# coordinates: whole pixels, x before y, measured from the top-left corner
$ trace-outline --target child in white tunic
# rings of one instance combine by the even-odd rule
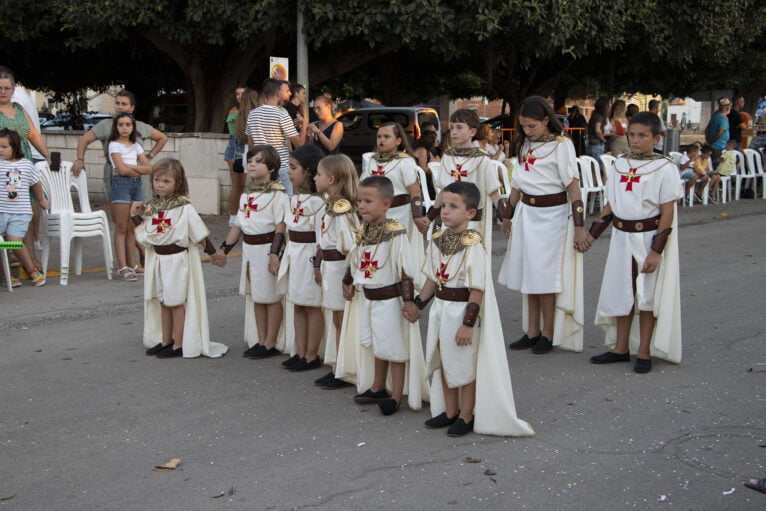
[[[595,240],[610,223],[614,224],[597,310],[596,323],[606,331],[606,344],[611,350],[591,358],[591,362],[598,364],[630,361],[630,352],[636,353],[635,372],[644,373],[651,371],[651,354],[678,364],[681,360],[681,327],[677,237],[675,216],[676,202],[682,195],[683,186],[672,160],[653,153],[653,146],[659,142],[661,126],[658,115],[648,112],[642,112],[630,118],[628,130],[631,152],[617,160],[608,170],[606,195],[608,202],[590,229],[589,242]],[[634,315],[639,315],[638,329],[633,321]]]
[[[356,377],[357,389],[368,389],[354,397],[357,404],[377,403],[384,415],[393,414],[399,408],[406,386],[409,406],[417,411],[422,405],[422,399],[428,395],[421,341],[417,323],[418,310],[414,303],[414,284],[412,278],[418,271],[404,226],[396,221],[387,219],[386,214],[394,194],[394,187],[385,176],[371,176],[361,182],[358,191],[358,209],[364,223],[357,233],[354,246],[348,256],[349,267],[343,279],[343,297],[350,301],[343,318],[342,342],[358,342],[356,359],[338,359],[337,378]],[[390,366],[391,396],[386,390]]]
[[[432,418],[425,422],[427,428],[448,427],[448,436],[462,436],[473,430],[484,434],[530,436],[535,433],[527,423],[517,418],[516,414],[499,313],[494,297],[491,280],[487,279],[487,255],[481,243],[481,234],[467,227],[479,206],[480,194],[474,183],[454,182],[442,191],[441,219],[446,229],[435,232],[426,255],[424,271],[428,279],[421,293],[416,299],[416,304],[421,311],[432,298],[436,297],[429,313],[426,367],[432,377],[430,397]]]
[[[323,196],[317,193],[314,178],[323,153],[318,147],[311,145],[297,148],[290,156],[288,175],[294,192],[289,209],[284,219],[288,234],[287,245],[280,265],[278,277],[280,289],[286,293],[286,346],[282,347],[283,352],[290,352],[292,356],[282,365],[290,371],[303,371],[319,368],[322,364],[319,353],[324,333],[324,321],[322,309],[322,287],[315,281],[313,262],[317,249],[325,203]]]
[[[551,351],[555,345],[573,351],[582,351],[583,323],[582,254],[576,253],[587,249],[584,228],[584,214],[574,148],[571,140],[562,135],[563,126],[545,99],[537,95],[525,99],[520,107],[519,122],[521,129],[517,148],[519,165],[512,178],[512,189],[508,204],[500,208],[506,236],[510,236],[507,252],[498,277],[498,282],[523,294],[523,327],[526,332],[522,338],[509,346],[511,350],[532,349],[532,353],[541,354]],[[513,230],[511,234],[511,217],[513,221]],[[571,207],[572,222],[569,217]]]
[[[501,185],[496,168],[488,154],[483,150],[472,145],[472,140],[481,126],[478,115],[475,110],[462,109],[454,112],[450,117],[450,134],[453,146],[446,150],[442,158],[439,172],[434,175],[434,186],[438,189],[442,189],[453,182],[471,182],[477,187],[481,195],[480,205],[476,215],[468,226],[482,234],[484,245],[487,253],[491,253],[493,216],[491,207],[499,205]],[[428,213],[427,220],[432,221],[438,217],[440,201],[438,195],[434,206]]]
[[[366,161],[360,179],[364,179],[371,176],[385,176],[391,181],[394,187],[394,198],[387,215],[391,219],[396,220],[407,229],[409,241],[420,264],[424,250],[422,234],[427,231],[428,224],[423,207],[416,161],[413,156],[413,151],[403,127],[399,123],[389,122],[378,127],[376,151],[370,159]]]
[[[163,358],[183,357],[190,358],[199,356],[220,357],[228,350],[228,346],[210,341],[205,289],[200,258],[200,246],[204,246],[207,254],[215,254],[215,249],[208,238],[209,231],[187,198],[188,187],[183,168],[178,160],[165,159],[157,163],[152,171],[151,180],[155,197],[147,204],[142,216],[138,216],[142,205],[138,203],[133,206],[136,240],[146,248],[144,299],[145,320],[143,338],[148,354]]]
[[[248,347],[243,356],[252,359],[262,359],[271,357],[280,353],[276,346],[280,334],[285,335],[282,327],[283,307],[283,296],[277,288],[277,274],[279,267],[279,256],[285,237],[285,217],[289,210],[290,201],[283,185],[278,182],[280,165],[279,153],[270,145],[255,145],[247,154],[247,174],[251,182],[239,199],[238,211],[231,229],[217,254],[212,258],[214,264],[225,265],[226,256],[243,235],[242,263],[239,293],[245,296],[245,341]]]
[[[357,173],[352,160],[343,154],[326,156],[320,161],[315,179],[317,191],[327,196],[327,206],[322,219],[319,243],[320,247],[314,260],[315,278],[322,287],[322,305],[324,309],[326,338],[324,357],[324,362],[333,366],[340,355],[340,337],[345,304],[342,292],[342,280],[346,267],[346,257],[354,244],[355,234],[359,227],[359,221],[356,210],[356,192],[358,185]],[[336,378],[334,370],[324,376],[316,380],[315,384],[327,389],[335,389],[348,386],[349,382]]]

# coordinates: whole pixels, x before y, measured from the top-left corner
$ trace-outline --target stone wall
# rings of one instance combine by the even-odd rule
[[[223,134],[205,133],[170,133],[166,144],[163,149],[152,161],[156,162],[166,157],[178,158],[184,167],[189,182],[191,201],[201,214],[219,214],[227,210],[229,189],[231,183],[227,165],[223,156],[229,137]],[[85,156],[85,165],[88,178],[88,188],[91,201],[97,203],[104,203],[108,192],[105,188],[103,178],[105,160],[101,144],[98,140],[89,146]],[[75,161],[77,142],[84,133],[79,131],[45,131],[41,134],[50,151],[59,151],[62,155],[62,161]],[[144,188],[145,200],[148,200],[149,185],[148,178],[144,178]],[[149,140],[144,142],[144,149],[149,150],[154,142]]]

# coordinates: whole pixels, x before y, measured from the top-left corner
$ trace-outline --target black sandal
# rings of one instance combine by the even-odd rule
[[[762,493],[766,494],[766,478],[759,479],[752,479],[749,481],[756,481],[756,483],[749,482],[743,483],[745,487],[749,488]]]

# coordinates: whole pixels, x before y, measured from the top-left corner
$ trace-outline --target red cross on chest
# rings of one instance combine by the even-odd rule
[[[625,191],[632,191],[634,182],[639,183],[641,176],[636,174],[636,169],[630,168],[627,175],[620,175],[620,183],[626,183]]]
[[[246,218],[250,218],[250,213],[252,212],[256,212],[258,209],[258,205],[253,202],[255,198],[251,197],[248,197],[248,202],[243,205],[242,210],[245,214]]]
[[[525,171],[529,171],[530,170],[529,165],[534,165],[537,159],[537,158],[533,157],[533,150],[530,149],[524,157],[523,160],[525,164]]]
[[[441,279],[446,280],[449,278],[449,274],[446,273],[447,263],[440,263],[440,269],[436,271],[435,275],[437,279]]]
[[[376,164],[377,170],[372,170],[371,173],[372,176],[379,175],[383,176],[387,173],[383,170],[385,164]]]
[[[464,164],[457,164],[456,162],[456,169],[451,171],[450,174],[455,180],[459,182],[463,178],[467,177],[467,171],[462,170],[462,168]]]
[[[371,252],[365,250],[363,259],[360,264],[360,270],[365,270],[365,278],[373,278],[375,271],[379,269],[378,266],[378,261],[371,261]]]
[[[157,226],[156,233],[165,233],[166,229],[170,227],[172,222],[170,218],[166,218],[166,211],[159,211],[157,214],[157,218],[152,218],[152,224]]]
[[[293,223],[298,223],[300,217],[303,216],[303,212],[304,212],[303,208],[301,208],[302,201],[298,201],[296,205],[297,206],[293,208],[292,212],[294,216],[293,221]]]

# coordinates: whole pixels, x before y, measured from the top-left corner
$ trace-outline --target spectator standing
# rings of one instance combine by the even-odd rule
[[[224,158],[231,174],[233,171],[233,165],[237,155],[241,156],[244,150],[245,143],[237,140],[236,133],[236,120],[240,112],[239,105],[242,95],[247,88],[243,86],[238,86],[234,91],[234,95],[227,99],[227,116],[225,122],[230,137],[224,153]]]
[[[746,128],[747,126],[741,113],[741,111],[745,103],[743,96],[735,96],[732,101],[733,105],[727,117],[729,122],[730,136],[730,140],[734,140],[736,143],[736,150],[741,151],[742,143],[742,130]]]
[[[248,145],[251,149],[255,144],[266,144],[275,148],[280,156],[279,180],[286,188],[288,195],[292,195],[292,185],[287,175],[289,156],[288,140],[298,147],[305,143],[307,126],[304,122],[301,126],[300,131],[296,130],[295,126],[286,110],[281,107],[283,97],[289,93],[288,83],[268,77],[264,82],[261,93],[263,104],[249,113],[245,132],[248,138]]]
[[[603,130],[609,107],[609,98],[602,96],[596,100],[592,114],[588,123],[588,144],[587,153],[598,160],[602,164],[600,156],[605,153],[606,137]]]
[[[610,114],[610,121],[613,127],[614,132],[614,136],[611,143],[610,150],[612,155],[617,156],[628,153],[629,149],[626,130],[627,122],[625,118],[626,108],[626,103],[622,100],[618,100],[613,103]]]
[[[648,107],[649,111],[659,116],[660,122],[660,128],[661,128],[659,141],[654,147],[654,152],[658,154],[664,154],[664,139],[667,133],[667,129],[665,124],[660,113],[660,102],[657,100],[650,100]]]
[[[233,139],[236,143],[234,151],[234,160],[230,168],[231,183],[228,200],[230,217],[229,222],[230,226],[234,225],[234,219],[236,218],[240,196],[243,192],[245,183],[245,173],[243,157],[247,145],[247,136],[245,132],[247,120],[247,114],[258,106],[258,96],[257,92],[251,89],[246,89],[240,96],[238,102],[238,113],[234,122]]]
[[[571,129],[570,133],[577,157],[585,153],[585,132],[588,126],[588,124],[581,112],[579,106],[575,105],[569,108],[568,120]]]
[[[340,145],[344,132],[344,125],[339,121],[335,120],[332,111],[332,103],[326,96],[319,96],[314,101],[314,105],[313,109],[319,120],[309,125],[308,130],[313,139],[313,144],[320,148],[325,156],[332,155],[340,153]]]
[[[436,197],[436,191],[433,182],[433,177],[430,169],[428,165],[431,162],[439,162],[441,158],[434,154],[438,149],[436,132],[436,128],[432,123],[428,126],[424,123],[421,136],[413,145],[414,155],[418,165],[423,170],[426,175],[426,180],[427,188],[431,197]]]
[[[20,105],[12,100],[16,87],[15,77],[11,70],[4,66],[0,66],[0,129],[5,128],[16,131],[19,135],[24,159],[33,161],[30,144],[35,147],[46,160],[50,160],[49,152],[46,146],[29,115]]]
[[[632,116],[639,112],[639,108],[636,104],[630,103],[627,107],[625,115],[626,119],[629,121]]]
[[[731,101],[727,98],[720,98],[718,102],[719,108],[712,116],[705,131],[706,142],[712,147],[712,159],[717,162],[730,137],[728,115],[731,108]]]
[[[296,126],[296,130],[299,130],[301,125],[309,116],[307,100],[307,92],[304,86],[300,84],[288,85],[289,96],[287,96],[284,89],[281,90],[281,100],[285,102],[284,106]]]

